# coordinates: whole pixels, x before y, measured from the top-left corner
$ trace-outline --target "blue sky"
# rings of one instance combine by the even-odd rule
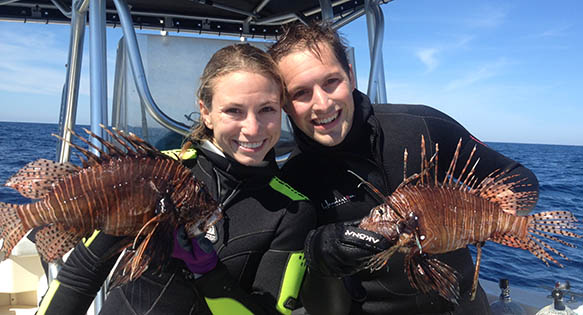
[[[576,0],[562,0],[554,2],[538,0],[494,1],[436,0],[396,0],[382,6],[386,23],[383,49],[388,101],[396,103],[426,104],[438,108],[456,119],[477,137],[484,141],[583,145],[583,52],[583,2]],[[57,122],[68,50],[69,30],[67,25],[50,25],[16,22],[0,22],[0,121]],[[363,16],[340,31],[356,51],[356,65],[359,88],[365,92],[368,79],[369,55],[365,20]],[[87,123],[89,119],[88,77],[89,59],[87,53],[84,57],[78,123]],[[120,29],[109,29],[107,34],[108,56],[109,96],[111,98],[116,47],[121,34]],[[89,45],[87,36],[85,44],[86,51]]]

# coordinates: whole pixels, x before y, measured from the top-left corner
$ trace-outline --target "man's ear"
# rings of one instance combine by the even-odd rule
[[[354,71],[352,65],[353,64],[349,64],[349,78],[351,86],[351,91],[354,91],[356,88],[356,81],[354,75]]]
[[[212,121],[210,118],[210,112],[203,102],[199,100],[200,115],[203,123],[204,123],[207,128],[213,130]]]

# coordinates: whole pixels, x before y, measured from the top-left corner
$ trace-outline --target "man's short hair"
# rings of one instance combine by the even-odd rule
[[[274,45],[269,48],[268,52],[277,64],[286,56],[295,52],[308,49],[321,60],[321,47],[318,46],[323,43],[328,45],[345,72],[350,76],[350,69],[348,59],[346,53],[346,46],[340,35],[327,23],[315,23],[307,25],[299,22],[284,27],[283,34]]]

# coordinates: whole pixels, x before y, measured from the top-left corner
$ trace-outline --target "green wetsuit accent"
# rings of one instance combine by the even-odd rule
[[[294,201],[304,200],[308,200],[308,198],[299,192],[283,181],[277,177],[273,177],[269,183],[270,187],[288,197]]]
[[[58,290],[60,283],[59,281],[55,279],[51,283],[48,290],[45,295],[38,310],[36,314],[39,315],[44,315],[46,312],[54,296]]]
[[[306,262],[303,251],[292,253],[289,256],[284,275],[276,307],[279,312],[287,315],[291,314],[291,309],[285,306],[290,298],[294,301],[297,301],[306,268]]]
[[[100,232],[100,230],[94,230],[93,234],[88,238],[86,240],[84,237],[83,242],[83,243],[85,246],[85,247],[89,248],[92,243],[99,234]]]
[[[185,153],[180,157],[180,154],[182,150],[180,149],[171,149],[173,150],[168,150],[160,151],[164,154],[174,159],[179,160],[179,156],[181,160],[186,160],[196,158],[198,152],[194,149],[189,149],[185,151]]]
[[[219,315],[235,314],[248,315],[253,315],[253,313],[239,302],[233,299],[229,298],[211,298],[205,297],[205,300],[209,309],[211,310],[212,314]]]

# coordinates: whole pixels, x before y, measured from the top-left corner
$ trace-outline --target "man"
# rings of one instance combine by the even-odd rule
[[[478,287],[477,297],[471,302],[470,295],[474,266],[469,250],[466,248],[436,256],[459,272],[461,299],[457,306],[434,294],[423,294],[411,287],[403,267],[403,254],[396,254],[389,260],[387,267],[372,273],[361,268],[368,257],[388,248],[391,244],[380,235],[357,228],[358,221],[368,214],[373,207],[384,202],[360,184],[360,180],[346,171],[350,170],[374,185],[386,196],[393,192],[403,179],[403,152],[406,148],[409,153],[407,176],[419,172],[421,135],[425,136],[427,153],[430,157],[434,152],[435,143],[439,143],[439,163],[443,177],[459,139],[463,139],[459,160],[465,161],[473,147],[477,147],[476,155],[481,159],[475,175],[480,179],[497,169],[507,169],[510,175],[517,174],[538,190],[538,182],[531,172],[519,164],[490,149],[472,136],[457,122],[441,112],[426,106],[384,104],[372,106],[366,95],[356,90],[353,72],[345,53],[345,48],[336,32],[327,26],[297,24],[289,28],[269,52],[277,63],[286,84],[290,101],[284,108],[291,119],[298,148],[283,168],[287,182],[308,196],[318,208],[318,228],[310,233],[305,242],[309,271],[302,290],[304,304],[309,314],[422,314],[431,313],[486,314],[490,311],[482,288]]]

